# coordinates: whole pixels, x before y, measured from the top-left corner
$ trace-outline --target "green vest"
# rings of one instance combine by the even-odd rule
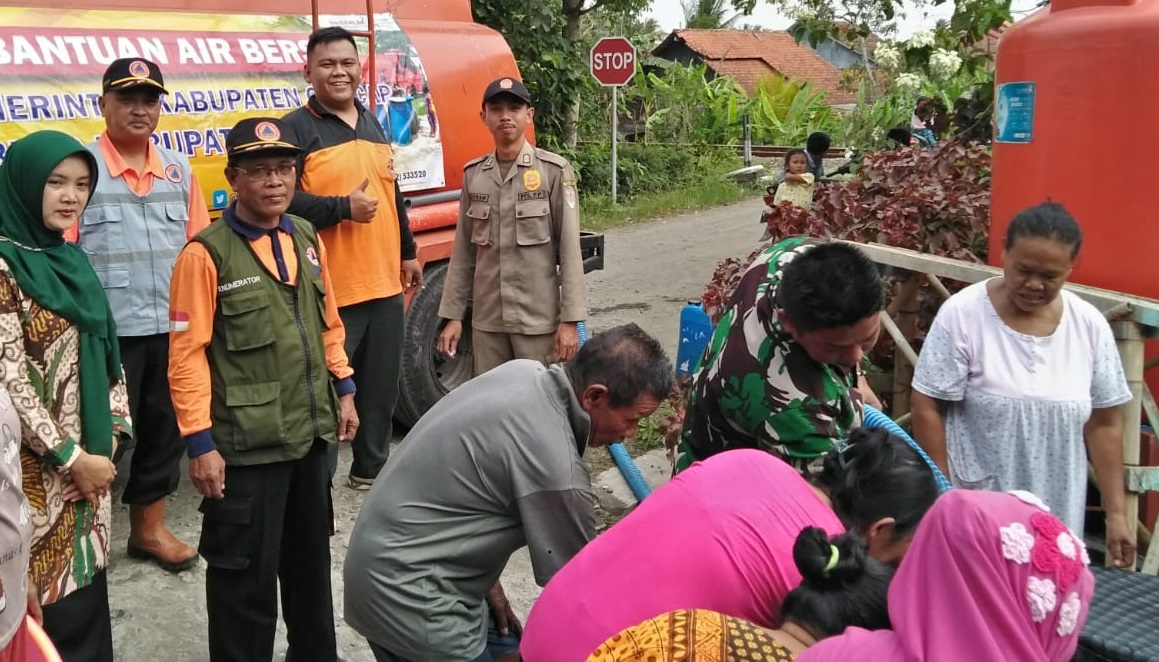
[[[322,334],[325,329],[324,286],[317,260],[318,243],[314,229],[307,221],[290,215],[295,227],[293,241],[298,263],[297,286],[286,285],[264,268],[246,240],[220,220],[193,238],[205,246],[217,269],[218,292],[212,339],[207,350],[212,386],[211,413],[213,439],[228,465],[256,465],[302,458],[317,438],[336,443],[338,404],[326,361]]]

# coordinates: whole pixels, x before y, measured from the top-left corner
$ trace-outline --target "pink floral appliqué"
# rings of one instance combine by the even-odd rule
[[[1084,568],[1083,563],[1072,555],[1068,558],[1060,547],[1059,538],[1064,535],[1073,538],[1068,528],[1056,518],[1044,513],[1037,513],[1031,516],[1031,524],[1036,534],[1032,554],[1032,564],[1035,569],[1043,574],[1052,573],[1057,577],[1060,588],[1070,588],[1078,579]]]
[[[1078,594],[1073,592],[1068,595],[1060,609],[1060,614],[1057,632],[1059,636],[1066,637],[1073,633],[1076,629],[1081,608],[1081,602]]]
[[[1031,492],[1023,490],[1013,490],[1008,492],[1025,503],[1036,507],[1045,512],[1050,512],[1050,508],[1036,495]]]
[[[1059,533],[1056,543],[1063,556],[1071,560],[1077,560],[1078,554],[1074,538],[1069,532]]]
[[[1027,591],[1027,597],[1033,620],[1037,623],[1044,621],[1049,614],[1053,611],[1057,603],[1057,598],[1055,586],[1051,580],[1030,576],[1028,580]]]
[[[1004,558],[1019,564],[1025,564],[1030,561],[1032,550],[1035,544],[1035,538],[1025,527],[1022,523],[1016,522],[1000,528]]]

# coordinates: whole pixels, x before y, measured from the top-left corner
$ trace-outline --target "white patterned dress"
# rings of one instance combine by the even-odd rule
[[[1083,530],[1087,480],[1087,458],[1083,430],[1093,409],[1110,408],[1128,402],[1131,398],[1110,326],[1098,309],[1067,290],[1061,292],[1064,309],[1060,324],[1050,336],[1038,337],[1019,333],[1003,323],[987,293],[987,281],[969,286],[949,299],[940,310],[923,345],[913,380],[914,389],[932,398],[947,401],[946,438],[950,478],[956,487],[1002,491],[1019,489],[1035,493],[1076,533]]]

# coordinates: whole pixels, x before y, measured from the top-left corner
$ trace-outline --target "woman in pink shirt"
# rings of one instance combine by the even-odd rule
[[[792,662],[796,655],[821,639],[841,634],[852,625],[869,631],[890,628],[886,599],[894,567],[869,556],[864,541],[858,534],[847,532],[831,539],[821,528],[808,527],[797,536],[793,551],[794,562],[803,577],[802,583],[788,594],[781,606],[783,622],[778,630],[770,630],[731,616],[705,610],[680,610],[662,615],[627,629],[607,640],[588,658],[587,662],[657,662],[661,660],[696,660],[700,662],[723,660],[747,660],[769,662]]]
[[[1067,662],[1074,656],[1095,586],[1083,540],[1047,510],[1037,497],[1027,492],[1005,493],[956,489],[940,498],[918,530],[911,552],[902,563],[888,592],[888,609],[893,629],[869,632],[857,627],[821,642],[799,655],[796,662],[998,662]]]
[[[552,578],[535,604],[525,626],[520,651],[525,662],[583,662],[602,642],[624,629],[664,613],[682,609],[708,609],[774,629],[780,624],[779,604],[801,580],[791,552],[798,534],[806,527],[818,527],[835,536],[847,527],[862,533],[874,558],[896,563],[905,552],[918,522],[937,496],[938,489],[926,464],[905,442],[881,430],[858,429],[828,457],[816,486],[808,484],[793,468],[763,450],[739,449],[712,456],[683,472],[655,492],[632,513],[589,544]]]

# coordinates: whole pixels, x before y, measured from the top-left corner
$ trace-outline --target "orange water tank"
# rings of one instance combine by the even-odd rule
[[[1153,82],[1159,66],[1159,0],[1053,0],[1047,8],[1004,31],[997,49],[990,247],[990,264],[1000,264],[1002,243],[1009,221],[1019,210],[1049,199],[1065,205],[1081,223],[1086,238],[1071,281],[1159,300],[1159,86]],[[1159,369],[1147,373],[1151,390],[1159,395]]]

